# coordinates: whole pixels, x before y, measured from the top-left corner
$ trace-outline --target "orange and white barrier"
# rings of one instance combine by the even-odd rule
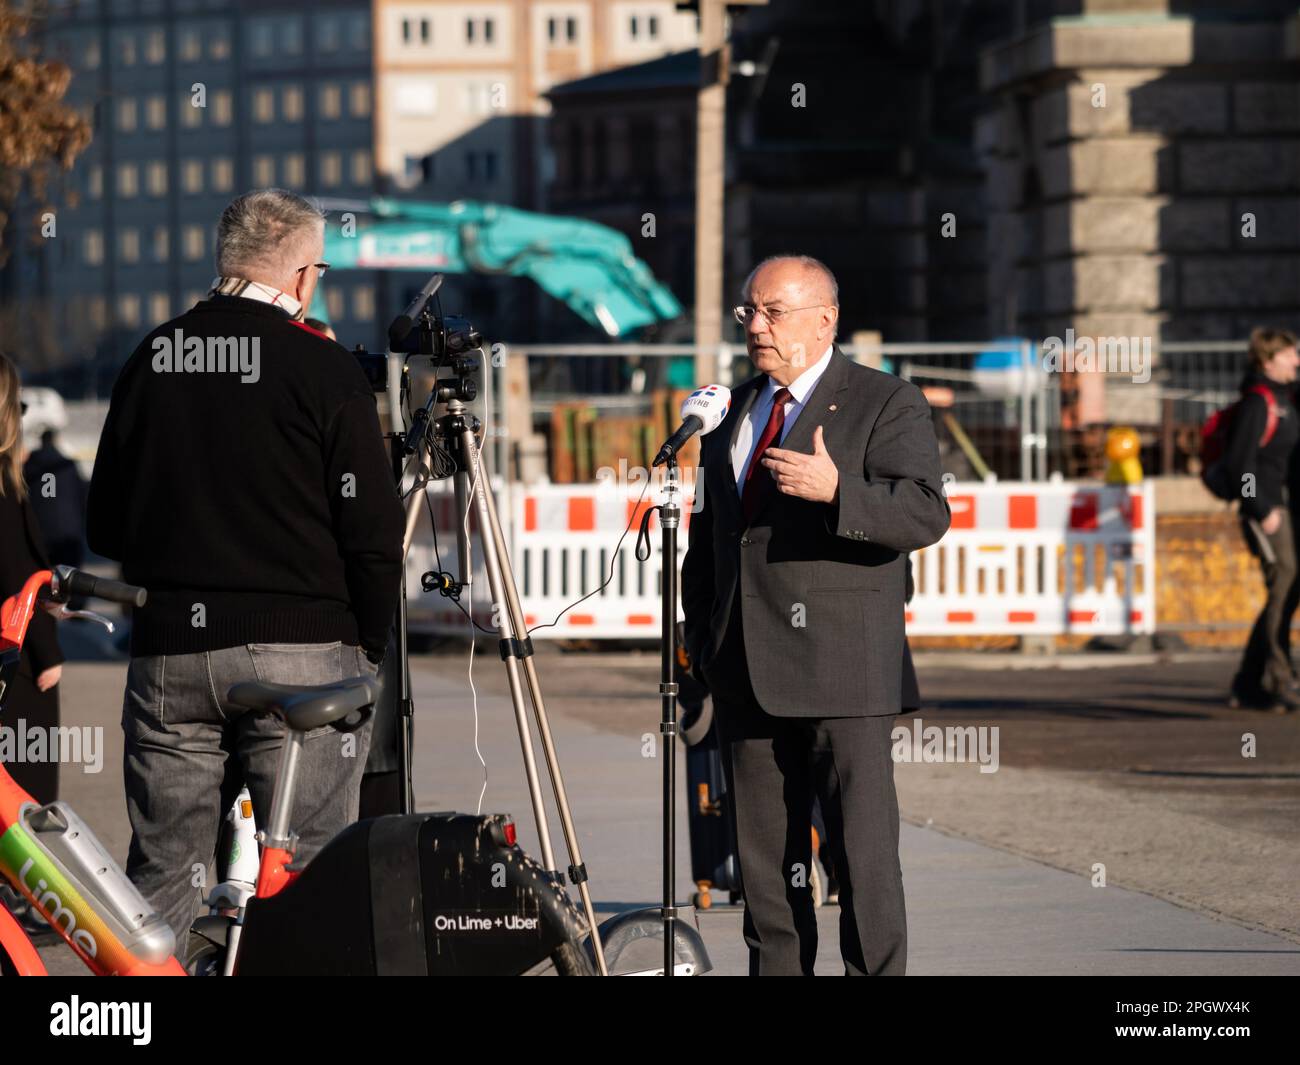
[[[1067,482],[1001,483],[949,483],[947,494],[952,511],[952,527],[939,543],[913,555],[915,595],[906,612],[907,631],[913,635],[1153,633],[1155,616],[1153,491],[1150,486],[1108,486]],[[592,639],[656,638],[659,633],[660,588],[659,525],[652,516],[650,560],[640,564],[634,554],[642,512],[660,500],[654,485],[637,508],[640,491],[612,485],[516,485],[508,494],[497,484],[497,496],[527,623],[535,638]],[[420,592],[420,574],[436,567],[426,511],[406,566],[411,630],[447,634],[468,632],[466,614],[447,598]],[[456,573],[455,516],[449,485],[443,481],[428,493],[436,519],[441,568]],[[472,594],[474,619],[495,632],[488,586],[473,521],[470,526],[475,572]],[[682,491],[683,524],[678,533],[679,567],[686,550],[692,500],[689,482]],[[575,599],[593,593],[555,620]],[[465,591],[460,604],[468,608],[472,590]],[[631,524],[616,554],[614,544]],[[594,591],[612,574],[608,588]]]
[[[949,484],[947,496],[953,514],[950,530],[939,543],[913,555],[915,594],[906,611],[907,632],[917,635],[1005,634],[1111,634],[1155,632],[1155,572],[1154,493],[1151,485],[1117,486],[1062,482]]]
[[[642,499],[639,483],[633,490],[611,483],[607,485],[555,485],[515,486],[507,496],[497,484],[497,499],[527,625],[535,638],[582,639],[658,638],[660,630],[660,529],[656,513],[650,521],[651,554],[644,564],[635,559],[635,547],[643,513],[662,500],[657,483],[647,489]],[[426,514],[421,519],[407,564],[408,612],[411,630],[462,635],[469,625],[465,612],[442,596],[420,594],[420,575],[433,567],[434,552]],[[438,547],[443,569],[456,573],[454,501],[446,484],[438,484],[429,493],[437,523]],[[495,632],[487,580],[475,531],[471,539],[474,564],[473,617],[479,624]],[[678,530],[678,568],[688,546],[692,483],[686,479],[679,497],[684,519]],[[472,592],[463,593],[460,605],[468,607]],[[614,549],[624,528],[628,530],[616,554]],[[574,601],[591,592],[596,593],[574,606]],[[595,591],[607,578],[611,578],[605,590]]]

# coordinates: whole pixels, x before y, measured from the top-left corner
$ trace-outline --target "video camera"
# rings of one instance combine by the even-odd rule
[[[389,352],[430,359],[433,372],[446,365],[458,378],[452,391],[462,402],[472,402],[478,393],[471,376],[478,368],[478,361],[471,356],[482,347],[483,337],[467,318],[456,316],[445,316],[431,308],[445,275],[435,274],[408,306],[388,327]],[[356,345],[354,355],[376,394],[388,391],[388,353],[370,353],[361,345]],[[439,387],[449,387],[453,383],[439,381]]]

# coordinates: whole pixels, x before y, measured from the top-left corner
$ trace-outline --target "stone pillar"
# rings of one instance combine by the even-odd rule
[[[1245,5],[1263,13],[1254,21],[1213,21],[1210,7],[1187,16],[1096,14],[1134,9],[1132,5],[1089,3],[1082,17],[1053,20],[983,52],[980,82],[991,104],[977,123],[976,140],[987,174],[989,254],[988,299],[991,332],[1078,338],[1239,339],[1260,322],[1294,326],[1300,322],[1300,68],[1294,17],[1268,14],[1268,5]]]

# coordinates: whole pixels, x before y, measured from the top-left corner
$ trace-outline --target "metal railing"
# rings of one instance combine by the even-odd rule
[[[1133,384],[1122,374],[1102,373],[1103,408],[1089,416],[1077,396],[1078,377],[1042,371],[1043,348],[1034,342],[950,343],[888,343],[859,349],[849,342],[839,347],[857,361],[878,364],[930,392],[945,471],[959,480],[1008,479],[1031,481],[1096,477],[1104,470],[1105,430],[1112,424],[1133,424],[1143,441],[1142,462],[1147,473],[1196,473],[1197,430],[1207,415],[1235,399],[1245,367],[1245,341],[1153,343],[1150,380]],[[693,344],[532,344],[501,345],[504,358],[485,358],[481,401],[474,408],[485,423],[492,469],[505,475],[515,442],[508,434],[511,394],[505,383],[504,366],[509,359],[526,359],[530,388],[528,417],[535,431],[542,428],[557,403],[580,398],[604,414],[648,413],[656,387],[686,387],[693,375]],[[68,402],[71,423],[64,436],[88,469],[103,414],[103,404]],[[716,349],[719,382],[734,386],[753,373],[742,344],[723,344]],[[670,360],[683,360],[680,375],[670,382]],[[1001,368],[989,367],[989,356],[1004,356]]]
[[[1099,476],[1105,469],[1105,432],[1111,425],[1131,425],[1139,430],[1144,470],[1162,474],[1198,473],[1196,454],[1199,426],[1211,412],[1235,399],[1245,366],[1246,341],[1151,342],[1146,380],[1135,380],[1136,374],[1109,370],[1093,376],[1045,371],[1043,344],[1030,341],[975,343],[887,343],[861,348],[839,345],[848,356],[887,369],[927,390],[934,406],[945,470],[960,479],[1040,480]],[[535,345],[508,344],[509,356],[529,359],[533,415],[547,417],[557,402],[573,400],[576,391],[601,413],[643,413],[649,410],[650,392],[668,379],[663,360],[692,358],[696,349],[687,344]],[[752,372],[742,344],[721,344],[717,349],[719,382],[735,386]],[[576,389],[579,382],[601,387],[594,391]]]

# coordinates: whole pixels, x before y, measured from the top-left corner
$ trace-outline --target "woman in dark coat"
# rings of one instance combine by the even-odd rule
[[[48,568],[48,561],[22,476],[22,434],[18,374],[7,358],[0,354],[0,602],[19,591],[31,573]],[[19,670],[5,696],[4,706],[0,713],[0,726],[16,730],[23,721],[27,731],[55,729],[59,721],[58,689],[63,658],[58,643],[54,619],[42,611],[32,619],[23,648]],[[52,757],[41,763],[15,759],[5,765],[12,778],[41,804],[54,802],[58,795],[58,762]]]

